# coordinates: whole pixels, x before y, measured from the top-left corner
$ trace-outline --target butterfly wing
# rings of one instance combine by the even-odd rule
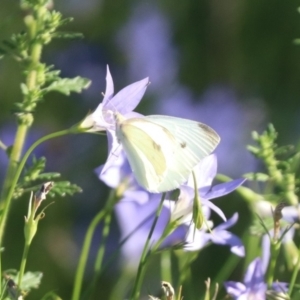
[[[118,140],[120,141],[125,151],[132,170],[139,184],[149,191],[158,192],[156,188],[164,178],[167,167],[167,163],[166,156],[171,155],[172,151],[171,148],[163,152],[161,146],[163,140],[167,141],[172,144],[173,136],[165,132],[161,126],[151,122],[144,121],[144,118],[133,118],[124,121],[117,126],[116,132]]]
[[[205,124],[190,120],[166,116],[154,115],[145,117],[146,120],[161,126],[168,130],[175,140],[173,147],[174,149],[173,156],[167,159],[167,169],[164,178],[156,189],[160,192],[170,190],[175,188],[186,181],[192,170],[203,158],[207,156],[215,149],[221,139],[214,130]],[[161,146],[162,151],[169,145],[166,143]]]
[[[162,192],[171,190],[176,188],[181,184],[186,181],[192,170],[202,159],[213,151],[219,142],[220,138],[213,129],[204,124],[189,120],[178,118],[158,115],[156,116],[149,116],[142,118],[134,118],[125,120],[119,116],[117,119],[116,133],[119,140],[122,144],[127,156],[132,169],[139,184],[151,192]]]

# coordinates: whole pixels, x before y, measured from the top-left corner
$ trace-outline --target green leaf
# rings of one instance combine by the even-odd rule
[[[57,195],[59,195],[63,197],[67,195],[73,195],[73,194],[82,192],[82,190],[78,185],[74,184],[72,184],[68,181],[62,181],[58,182],[54,182],[54,185],[48,195],[51,197],[53,197]]]
[[[43,274],[42,272],[26,272],[22,278],[21,287],[22,290],[29,291],[34,288],[38,288],[41,282],[41,281]],[[6,270],[5,273],[7,275],[15,282],[17,282],[18,278],[19,275],[17,271],[13,269],[9,269],[11,270]]]
[[[46,158],[44,157],[42,157],[38,159],[34,157],[33,156],[32,165],[32,166],[25,170],[25,172],[23,178],[24,182],[31,182],[38,179],[39,176],[41,172],[45,169],[46,163]]]
[[[68,96],[71,92],[75,92],[79,93],[84,89],[88,88],[91,82],[89,79],[78,76],[74,78],[69,78],[59,79],[59,80],[52,83],[47,87],[43,89],[43,93],[47,93],[51,91],[55,91],[59,92]]]
[[[290,156],[293,155],[295,153],[295,149],[294,145],[287,145],[283,146],[275,148],[275,151],[274,151],[276,155],[281,155],[279,156],[286,155]]]
[[[52,38],[56,38],[69,39],[80,39],[84,38],[84,35],[82,33],[70,32],[56,32],[52,34]]]
[[[38,288],[41,282],[41,281],[43,274],[42,272],[26,272],[23,277],[22,279],[21,286],[22,290],[24,290],[28,291],[34,288]]]

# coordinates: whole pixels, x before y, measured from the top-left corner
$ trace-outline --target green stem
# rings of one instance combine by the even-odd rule
[[[101,210],[94,218],[90,224],[85,237],[82,250],[77,268],[76,273],[73,290],[72,296],[71,300],[78,300],[80,297],[81,290],[83,277],[86,264],[92,240],[93,235],[96,228],[99,223],[103,218],[105,216],[106,212],[105,210]]]
[[[178,260],[179,276],[179,280],[178,285],[180,286],[184,284],[186,288],[185,297],[189,297],[189,299],[193,297],[193,292],[194,288],[192,284],[192,283],[191,262],[194,261],[196,254],[198,257],[198,253],[186,253],[182,251],[181,250],[178,254]]]
[[[271,240],[270,251],[271,249],[271,255],[270,260],[266,274],[266,280],[268,287],[272,287],[271,286],[274,280],[274,276],[276,264],[280,249],[281,243],[282,242]]]
[[[10,204],[9,193],[10,188],[11,188],[21,154],[27,133],[28,127],[24,124],[20,124],[17,129],[14,145],[13,145],[11,154],[10,155],[10,159],[3,187],[0,198],[1,208],[4,209],[1,217],[0,224],[0,246],[2,245],[2,241],[4,233],[4,229]]]
[[[138,268],[137,274],[134,285],[131,295],[130,299],[132,300],[136,300],[139,298],[141,286],[145,271],[145,264],[147,259],[147,255],[149,248],[150,243],[154,230],[163,207],[163,203],[166,195],[166,193],[163,193],[161,199],[160,203],[156,211],[156,214],[151,228],[146,241],[140,260]]]
[[[112,190],[110,194],[105,208],[100,211],[94,218],[88,227],[80,257],[76,272],[73,290],[72,296],[71,300],[78,300],[80,297],[84,272],[89,252],[93,236],[96,228],[100,221],[106,216],[111,214],[111,211],[114,204],[118,199],[116,196],[115,191]],[[101,262],[99,258],[98,263],[100,262],[100,268],[98,264],[97,269],[98,268],[101,269]]]
[[[291,297],[295,283],[299,272],[300,264],[300,249],[299,247],[298,253],[298,257],[296,265],[295,264],[293,272],[289,287],[288,294]]]
[[[171,252],[169,251],[163,251],[160,258],[161,260],[161,278],[163,281],[172,282],[172,278],[171,263]]]
[[[13,178],[10,180],[10,184],[9,189],[7,193],[6,200],[4,204],[4,207],[1,220],[0,221],[0,248],[2,244],[2,239],[7,218],[11,202],[15,188],[22,171],[25,164],[28,158],[34,149],[43,142],[47,140],[68,134],[72,133],[72,131],[68,129],[64,130],[47,135],[41,138],[31,145],[31,146],[27,151],[18,165]]]
[[[105,218],[104,221],[104,227],[102,233],[102,239],[100,247],[98,251],[94,270],[96,274],[100,273],[103,259],[105,251],[105,245],[109,234],[111,219],[111,213],[108,213]]]
[[[99,277],[102,271],[102,264],[105,252],[105,247],[107,239],[109,234],[111,221],[112,207],[107,211],[107,213],[104,219],[104,226],[102,232],[102,237],[100,246],[97,255],[95,263],[93,279],[92,280],[90,287],[86,293],[92,295],[95,291],[97,280]]]
[[[21,289],[21,285],[23,276],[25,271],[26,264],[29,250],[30,244],[26,243],[25,244],[22,257],[18,279],[18,285],[19,289]]]
[[[2,274],[2,249],[0,249],[0,274]],[[2,284],[0,284],[0,296],[1,294],[0,299],[2,299]]]
[[[11,186],[14,180],[15,175],[24,145],[25,140],[29,129],[32,123],[32,115],[30,114],[19,117],[19,123],[16,134],[14,142],[6,175],[2,191],[0,198],[1,208],[5,207],[0,222],[0,246],[2,245],[5,226],[6,223],[11,201],[10,190],[11,192]],[[42,49],[42,44],[36,43],[32,45],[30,51],[29,49],[31,62],[27,70],[28,74],[26,78],[26,84],[29,91],[35,90],[37,83],[37,72],[36,67],[39,63],[41,57]],[[36,30],[32,30],[33,26],[35,29],[35,24],[32,22],[28,27],[28,33],[32,41],[35,38]],[[26,95],[23,97],[26,98]]]

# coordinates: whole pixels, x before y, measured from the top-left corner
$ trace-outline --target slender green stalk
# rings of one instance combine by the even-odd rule
[[[92,295],[95,291],[97,280],[100,275],[102,271],[102,264],[105,252],[105,247],[107,239],[109,234],[111,221],[112,207],[111,208],[111,209],[107,211],[107,213],[104,219],[104,226],[102,232],[102,236],[101,243],[99,247],[95,263],[94,269],[94,273],[92,281],[89,287],[84,296],[86,296],[84,298],[88,295],[86,294]]]
[[[171,252],[169,251],[163,251],[160,258],[161,260],[161,278],[163,281],[172,282],[172,278],[171,261]]]
[[[153,233],[159,217],[161,213],[163,207],[163,203],[165,199],[166,193],[163,193],[161,199],[160,203],[157,209],[155,217],[151,228],[146,241],[140,260],[138,268],[137,274],[134,285],[131,295],[130,299],[132,300],[136,300],[139,298],[141,286],[145,271],[145,265],[147,258],[147,254],[149,250],[149,247],[152,236]]]
[[[4,209],[1,217],[0,224],[0,246],[2,245],[2,241],[4,233],[4,229],[8,213],[10,206],[9,191],[12,185],[18,164],[22,151],[26,136],[28,128],[29,127],[23,124],[20,124],[17,129],[15,140],[10,157],[9,163],[0,198],[1,208]]]
[[[30,244],[26,243],[25,242],[23,253],[21,262],[20,267],[18,278],[18,287],[21,288],[22,279],[24,274],[27,260]]]
[[[105,208],[100,211],[94,218],[91,222],[88,228],[84,241],[83,246],[80,257],[76,272],[73,290],[72,296],[71,300],[78,300],[80,297],[84,272],[92,240],[95,230],[101,220],[105,217],[111,214],[112,208],[115,202],[119,199],[113,189],[110,194],[107,202]],[[100,274],[102,262],[102,257],[98,257],[102,254],[98,253],[97,260],[97,265],[95,268]],[[108,231],[107,234],[108,236]],[[104,252],[104,247],[103,250]]]
[[[194,261],[194,257],[193,253],[187,253],[181,252],[179,256],[178,257],[179,279],[178,285],[183,285],[184,283],[186,288],[185,291],[185,297],[190,297],[189,299],[193,297],[193,290],[192,279],[191,266],[191,262]],[[198,254],[199,253],[195,254],[198,255]]]
[[[2,274],[2,249],[0,249],[0,274]],[[0,296],[1,294],[0,300],[2,297],[2,284],[0,281]]]
[[[106,214],[106,210],[101,210],[94,218],[90,224],[85,237],[82,250],[77,268],[76,273],[73,290],[72,296],[71,300],[76,300],[80,299],[80,295],[82,286],[82,282],[85,268],[89,252],[92,240],[93,235],[96,228],[99,223],[103,218]]]
[[[299,272],[300,264],[300,249],[299,247],[298,256],[297,262],[293,270],[292,278],[291,278],[289,286],[288,295],[291,297],[296,280]]]
[[[266,274],[266,281],[268,285],[268,287],[272,287],[271,286],[274,281],[274,276],[276,264],[280,249],[281,243],[278,241],[271,240],[270,251],[271,251],[270,260]]]
[[[4,208],[0,223],[0,247],[2,243],[6,221],[8,214],[10,208],[11,198],[10,194],[11,188],[17,169],[24,145],[28,130],[32,124],[33,120],[33,116],[29,113],[26,113],[18,117],[18,126],[14,142],[10,156],[9,164],[7,170],[0,198],[1,207]],[[40,62],[42,50],[42,44],[38,42],[34,42],[29,50],[30,62],[27,70],[28,72],[26,79],[26,84],[29,92],[36,89],[37,83],[37,72],[36,68]],[[28,23],[25,22],[27,26],[30,39],[34,40],[37,33],[36,21]],[[24,101],[27,96],[24,94]],[[39,15],[42,17],[42,14]]]
[[[105,217],[104,221],[104,225],[102,233],[102,239],[100,247],[97,254],[94,270],[96,275],[101,272],[101,269],[104,255],[105,251],[105,247],[107,239],[109,234],[111,221],[111,213],[108,213]]]
[[[27,151],[18,165],[14,176],[10,182],[10,186],[8,191],[7,194],[5,204],[0,222],[0,238],[2,238],[5,226],[6,221],[8,214],[11,202],[15,188],[22,171],[27,160],[30,155],[35,148],[42,143],[47,140],[61,136],[72,133],[72,131],[68,129],[64,130],[47,135],[41,138],[31,145],[31,146]],[[2,239],[1,241],[0,239],[0,247],[1,245]]]

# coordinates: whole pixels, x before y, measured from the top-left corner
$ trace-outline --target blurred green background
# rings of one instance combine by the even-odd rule
[[[43,61],[61,70],[64,77],[84,76],[92,79],[92,86],[79,95],[73,94],[69,97],[53,93],[37,108],[35,121],[28,139],[28,145],[42,135],[66,128],[78,122],[102,100],[101,92],[105,90],[105,66],[110,65],[116,91],[133,82],[149,76],[151,83],[142,102],[136,110],[144,114],[157,113],[189,117],[209,124],[220,133],[222,141],[217,153],[221,172],[234,177],[238,177],[259,167],[246,151],[245,146],[251,142],[251,131],[265,129],[267,123],[272,122],[279,133],[279,143],[298,143],[298,133],[300,129],[300,48],[292,42],[300,36],[300,16],[297,10],[300,1],[227,0],[185,1],[74,0],[54,1],[54,9],[61,11],[65,17],[75,17],[74,21],[63,29],[69,31],[82,32],[85,38],[81,40],[55,40],[43,51]],[[44,274],[41,288],[32,294],[32,299],[39,299],[46,291],[55,290],[64,300],[70,297],[73,278],[85,231],[94,213],[103,206],[108,190],[98,179],[93,170],[105,161],[107,152],[106,137],[93,135],[76,135],[50,141],[41,146],[35,154],[48,157],[47,171],[61,171],[62,177],[80,185],[84,190],[82,194],[55,200],[55,204],[47,210],[46,217],[40,224],[39,232],[33,243],[28,263],[30,270],[41,270]],[[9,145],[12,141],[16,125],[11,109],[14,101],[20,101],[20,84],[24,79],[18,64],[10,58],[0,60],[0,139]],[[23,246],[23,225],[27,202],[26,198],[14,202],[7,229],[3,268],[18,268]],[[0,6],[0,39],[8,39],[11,34],[24,30],[23,22],[24,12],[20,11],[18,1],[2,0]],[[194,271],[196,284],[217,272],[222,261],[229,256],[228,248],[212,247],[213,251],[203,253]],[[230,196],[219,203],[229,217],[236,210],[244,216],[236,233],[241,233],[243,227],[247,226],[247,207],[235,196]],[[118,268],[117,262],[102,278],[99,284],[100,299],[106,299],[104,294],[112,288]],[[108,252],[115,247],[119,229],[115,224],[108,245]],[[0,153],[0,177],[3,181],[6,165],[6,156]],[[93,258],[101,237],[99,231],[96,235],[92,254]],[[159,278],[155,278],[153,286],[151,282],[147,284],[148,289],[158,289]]]

